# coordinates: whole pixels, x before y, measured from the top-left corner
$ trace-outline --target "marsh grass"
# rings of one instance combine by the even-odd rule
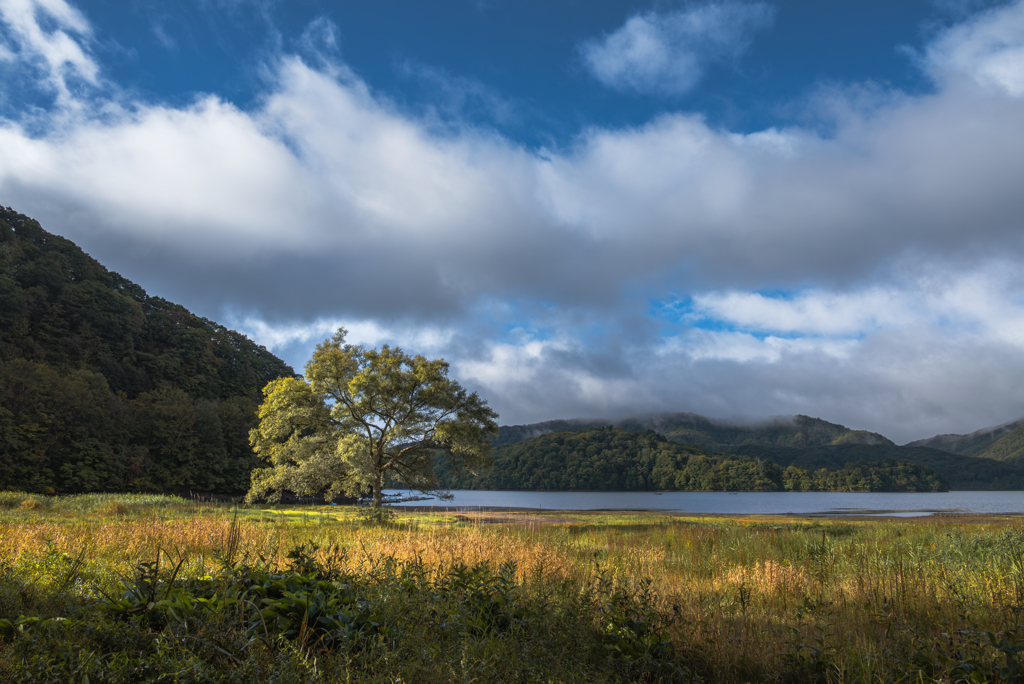
[[[746,519],[557,513],[487,518],[403,511],[379,525],[349,507],[238,508],[165,497],[90,495],[61,499],[0,492],[0,618],[93,616],[106,597],[120,596],[143,563],[161,559],[163,568],[178,566],[175,582],[221,582],[240,573],[292,571],[346,578],[385,628],[358,652],[313,652],[265,629],[258,649],[233,608],[194,619],[174,648],[159,640],[185,628],[169,622],[144,637],[119,631],[121,622],[90,617],[102,635],[78,644],[109,669],[120,654],[181,672],[208,655],[220,668],[170,681],[240,681],[262,667],[297,673],[292,681],[517,681],[652,681],[763,682],[1022,681],[1014,671],[1024,645],[1024,530],[1019,519],[992,519],[961,523],[954,517],[848,522],[776,518]],[[26,643],[49,644],[47,665],[65,673],[71,662],[56,645],[67,643],[66,626],[24,630],[1,646],[13,658]],[[205,653],[195,629],[224,632],[224,643]],[[510,631],[489,631],[487,616],[496,611],[518,626]],[[31,498],[41,505],[28,510],[21,503]]]

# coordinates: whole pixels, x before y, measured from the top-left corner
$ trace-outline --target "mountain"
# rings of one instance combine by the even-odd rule
[[[652,430],[676,442],[720,451],[730,447],[753,445],[760,446],[804,448],[846,444],[858,444],[895,446],[893,442],[876,433],[852,430],[844,426],[802,415],[774,418],[766,421],[746,423],[715,420],[691,413],[662,413],[613,421],[579,419],[573,420],[558,420],[526,425],[502,426],[494,446],[509,444],[549,433],[582,431],[593,427],[609,425],[635,431]]]
[[[442,486],[453,489],[556,491],[586,490],[593,491],[945,491],[949,486],[940,475],[925,466],[890,459],[870,463],[863,461],[810,471],[792,463],[784,470],[770,458],[754,458],[746,455],[709,452],[701,448],[671,441],[651,430],[643,432],[607,426],[577,431],[553,432],[493,448],[493,465],[476,473],[454,471],[442,460],[435,471]],[[765,449],[787,449],[783,447],[757,447]]]
[[[70,241],[47,232],[35,220],[0,206],[0,488],[48,492],[113,491],[215,491],[227,493],[246,491],[255,458],[248,445],[248,432],[254,425],[262,388],[272,379],[295,373],[289,366],[243,335],[195,315],[178,305],[147,294],[141,287],[102,266]]]
[[[928,447],[959,455],[983,457],[1001,461],[1024,461],[1024,418],[1000,425],[986,428],[965,435],[955,434],[944,434],[912,442],[906,445],[910,447]]]
[[[770,460],[782,468],[792,466],[814,473],[821,469],[837,472],[862,461],[871,464],[893,460],[915,464],[935,471],[947,481],[950,488],[962,490],[989,490],[1024,489],[1024,463],[1018,463],[1009,458],[987,457],[993,452],[988,450],[1024,448],[1024,421],[988,430],[1003,430],[994,438],[988,437],[982,449],[984,457],[964,456],[925,444],[926,439],[900,447],[878,433],[854,430],[816,418],[801,415],[751,423],[720,421],[689,413],[666,413],[614,421],[602,420],[562,420],[518,426],[502,426],[495,446],[504,446],[541,435],[583,431],[599,425],[610,425],[638,432],[650,429],[662,434],[671,441],[712,451]],[[950,435],[956,439],[970,436]]]

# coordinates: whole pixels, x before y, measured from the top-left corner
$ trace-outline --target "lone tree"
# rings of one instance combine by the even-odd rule
[[[380,507],[387,473],[409,487],[426,493],[439,488],[433,469],[435,455],[446,452],[454,466],[471,468],[487,463],[491,439],[497,435],[496,413],[475,393],[469,393],[455,381],[448,378],[448,364],[442,359],[430,360],[384,345],[379,351],[345,343],[346,329],[342,329],[319,345],[305,368],[305,379],[283,378],[270,382],[264,389],[265,400],[259,409],[259,425],[249,433],[253,450],[273,467],[254,470],[247,500],[278,500],[285,489],[305,496],[322,492],[331,497],[341,493],[356,496],[370,489],[374,507]]]

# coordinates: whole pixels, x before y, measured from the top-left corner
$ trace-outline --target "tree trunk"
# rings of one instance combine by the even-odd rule
[[[383,479],[382,474],[378,474],[376,480],[373,484],[373,502],[372,504],[374,508],[380,508],[382,505],[382,489]]]

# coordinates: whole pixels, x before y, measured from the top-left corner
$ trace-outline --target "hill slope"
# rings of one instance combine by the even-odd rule
[[[1024,423],[1019,423],[1014,429],[1001,437],[977,455],[981,457],[990,458],[995,460],[1011,462],[1024,465]]]
[[[1001,425],[984,428],[968,434],[943,434],[928,438],[914,441],[904,445],[911,447],[925,447],[937,449],[958,455],[977,456],[991,448],[999,441],[1011,433],[1020,431],[1024,426],[1024,417]]]
[[[245,491],[254,457],[247,443],[261,389],[270,380],[295,371],[243,335],[196,316],[180,306],[147,294],[142,288],[99,264],[69,240],[46,232],[36,221],[0,206],[0,487],[46,492],[111,491]]]

